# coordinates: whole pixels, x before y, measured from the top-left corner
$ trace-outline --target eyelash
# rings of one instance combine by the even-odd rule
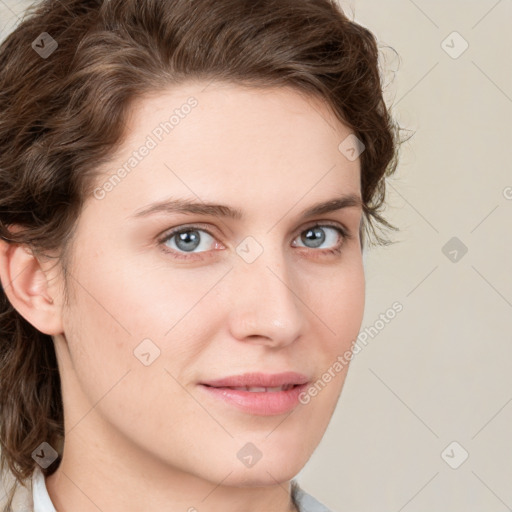
[[[196,255],[201,254],[202,253],[190,253],[186,255],[173,249],[168,249],[164,244],[176,235],[196,230],[205,232],[213,238],[216,237],[203,225],[188,225],[186,226],[182,226],[167,233],[158,242],[164,252],[169,254],[178,259],[188,260],[189,259],[202,259]],[[353,236],[348,230],[343,228],[337,224],[329,223],[317,223],[319,222],[307,227],[299,233],[299,235],[305,231],[319,227],[330,227],[335,229],[340,234],[342,241],[333,249],[318,250],[312,249],[313,251],[320,252],[324,254],[340,254],[345,242],[353,238]],[[300,246],[301,249],[306,249],[308,248]],[[209,251],[203,251],[204,253]]]

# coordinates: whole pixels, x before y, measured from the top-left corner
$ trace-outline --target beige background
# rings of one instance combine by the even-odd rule
[[[417,132],[404,146],[397,175],[389,181],[388,218],[401,229],[393,246],[371,250],[367,258],[367,303],[361,331],[373,325],[398,300],[404,309],[374,335],[353,361],[337,410],[322,443],[298,478],[304,488],[337,512],[499,512],[512,509],[512,378],[509,366],[512,359],[512,221],[511,117],[512,113],[512,2],[505,0],[414,0],[356,0],[340,2],[348,15],[375,33],[380,43],[387,80],[386,96],[402,126]],[[4,38],[28,3],[0,0],[0,39]],[[442,249],[454,236],[469,249],[466,254],[449,252],[456,246]],[[449,467],[459,465],[465,452],[470,456],[456,469]],[[384,46],[390,46],[398,52],[399,59]],[[459,56],[465,41],[470,46]]]

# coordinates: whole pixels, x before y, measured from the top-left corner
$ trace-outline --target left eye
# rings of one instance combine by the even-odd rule
[[[316,248],[323,244],[327,238],[324,233],[326,229],[330,229],[332,234],[330,239],[334,239],[334,248],[326,249],[330,251],[337,250],[335,249],[341,245],[336,241],[341,235],[342,240],[348,237],[345,231],[339,227],[335,226],[325,225],[315,225],[303,231],[301,236],[301,240],[307,242],[312,242],[314,246],[310,248]]]
[[[207,243],[209,238],[215,242],[215,238],[206,230],[197,226],[189,226],[189,227],[177,229],[167,234],[160,242],[164,247],[165,251],[173,254],[178,258],[185,258],[192,257],[182,253],[192,253],[202,245],[205,250],[196,252],[207,252],[212,243]],[[317,224],[302,231],[300,235],[300,239],[303,244],[312,244],[310,245],[296,245],[294,241],[294,246],[316,249],[330,239],[332,242],[331,247],[325,249],[325,252],[339,252],[344,240],[349,237],[348,233],[339,226],[329,225],[321,225]],[[330,236],[325,235],[326,230],[331,232]],[[201,234],[200,233],[206,234],[206,242]],[[341,242],[337,241],[341,238]]]

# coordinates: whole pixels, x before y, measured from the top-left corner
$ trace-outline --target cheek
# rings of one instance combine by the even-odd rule
[[[361,260],[354,258],[354,261],[340,268],[339,272],[334,272],[330,279],[317,294],[318,315],[326,324],[325,331],[327,335],[323,338],[329,342],[327,351],[332,355],[333,351],[345,350],[357,336],[360,329],[364,313],[365,301],[365,282],[364,269]]]
[[[168,350],[172,348],[173,359],[180,360],[196,350],[193,344],[185,343],[176,344],[176,339],[183,340],[187,337],[194,337],[194,331],[201,327],[197,322],[198,311],[201,311],[201,322],[208,323],[207,313],[214,314],[213,306],[206,312],[204,305],[197,303],[219,279],[217,275],[196,276],[193,280],[185,271],[167,272],[160,267],[149,269],[143,267],[125,257],[117,259],[118,264],[110,264],[97,258],[92,258],[93,264],[88,267],[84,265],[75,272],[76,280],[72,280],[74,298],[66,321],[65,330],[71,356],[78,373],[94,388],[100,388],[129,369],[138,369],[143,365],[138,356],[139,347],[148,348],[157,366],[161,364]]]
[[[140,305],[136,299],[136,282],[124,280],[119,272],[119,267],[114,264],[108,266],[104,260],[83,251],[79,268],[74,269],[70,285],[71,304],[65,315],[64,330],[72,364],[83,389],[87,391],[90,400],[97,401],[109,387],[132,367],[135,360],[133,350],[140,341],[138,333],[133,330],[132,320],[139,314],[143,314]],[[112,262],[120,262],[122,258],[112,258]]]
[[[64,327],[64,331],[73,368],[82,386],[93,402],[99,399],[112,384],[127,371],[131,363],[130,358],[134,338],[123,328],[124,320],[115,309],[109,306],[106,295],[100,295],[91,289],[91,294],[78,290],[76,299],[68,313]]]
[[[318,294],[320,316],[326,325],[318,322],[318,328],[325,334],[317,337],[319,341],[315,351],[310,353],[310,358],[317,359],[318,363],[318,372],[316,381],[304,397],[305,408],[311,415],[316,426],[314,430],[320,425],[319,432],[326,427],[335,409],[345,381],[352,357],[350,353],[352,345],[357,338],[361,325],[364,313],[365,299],[365,286],[364,269],[360,260],[355,257],[352,264],[340,268],[339,273],[334,273],[328,286],[324,286],[323,293]]]

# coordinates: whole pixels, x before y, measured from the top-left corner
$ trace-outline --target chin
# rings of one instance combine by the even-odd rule
[[[223,485],[235,487],[259,487],[274,486],[278,483],[288,482],[296,476],[303,468],[313,453],[313,447],[307,447],[299,438],[292,448],[289,444],[285,447],[275,443],[269,443],[265,446],[259,444],[260,452],[253,460],[243,461],[245,453],[256,453],[249,450],[241,454],[239,452],[241,444],[236,452],[223,453],[209,459],[207,463],[203,460],[201,473],[202,477],[216,484],[223,479]]]
[[[232,473],[225,483],[234,487],[260,487],[273,486],[287,482],[293,479],[300,471],[305,464],[300,464],[292,465],[288,464],[272,465],[267,464],[266,466],[262,466],[258,469],[255,467],[248,469],[238,469]]]

